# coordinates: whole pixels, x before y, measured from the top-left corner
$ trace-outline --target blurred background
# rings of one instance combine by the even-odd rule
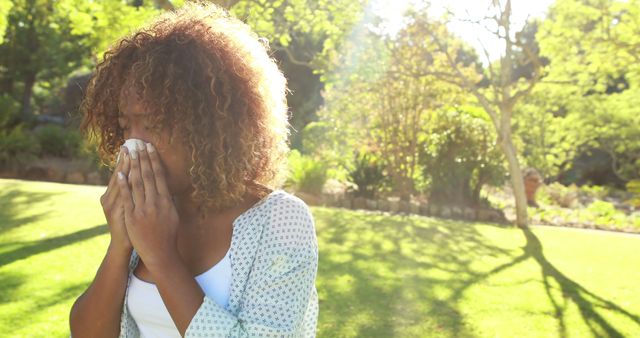
[[[319,337],[497,336],[640,336],[640,312],[638,254],[640,246],[640,95],[640,0],[447,1],[373,0],[214,0],[265,38],[288,81],[291,133],[288,177],[284,188],[312,205],[321,248],[318,288],[321,299]],[[111,43],[163,12],[180,7],[185,1],[103,0],[0,0],[0,178],[0,331],[22,337],[66,336],[69,306],[93,278],[109,237],[98,200],[110,175],[109,167],[98,160],[95,145],[80,137],[78,107],[93,69]],[[59,264],[58,273],[35,277],[39,264]],[[58,210],[76,202],[75,216]],[[567,228],[605,229],[599,232]],[[89,249],[82,262],[77,255]]]

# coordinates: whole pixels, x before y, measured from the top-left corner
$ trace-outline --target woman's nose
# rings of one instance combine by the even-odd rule
[[[128,139],[139,139],[146,143],[152,142],[151,141],[151,139],[146,130],[142,127],[131,126],[128,134],[125,134],[125,138]]]

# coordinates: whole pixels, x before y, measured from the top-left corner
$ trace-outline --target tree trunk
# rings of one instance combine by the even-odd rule
[[[23,92],[21,112],[23,117],[23,121],[28,121],[31,113],[31,99],[33,91],[33,88],[35,84],[36,75],[34,73],[30,73],[25,76],[24,85],[24,90]]]
[[[9,77],[9,78],[2,79],[0,82],[0,93],[5,93],[11,96],[13,95],[14,91],[14,83],[13,79]]]
[[[414,194],[414,186],[413,181],[411,177],[403,176],[402,179],[402,191],[400,195],[402,201],[410,201],[411,199],[411,195]]]
[[[508,162],[512,188],[514,194],[516,206],[516,222],[519,227],[527,227],[528,223],[527,205],[524,182],[519,162],[517,157],[516,150],[512,142],[510,135],[503,137],[500,143]]]

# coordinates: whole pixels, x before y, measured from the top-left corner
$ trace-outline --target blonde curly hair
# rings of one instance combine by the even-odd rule
[[[232,16],[225,10],[211,3],[187,3],[181,8],[163,14],[144,27],[118,41],[104,55],[88,85],[80,110],[83,115],[81,129],[85,137],[94,138],[102,164],[114,166],[115,156],[124,139],[124,133],[118,123],[118,104],[122,89],[130,82],[144,105],[154,112],[151,123],[156,128],[171,126],[171,143],[174,137],[173,129],[190,148],[193,165],[189,170],[194,199],[201,207],[222,210],[239,203],[248,189],[262,199],[268,191],[281,186],[286,178],[286,162],[289,149],[289,118],[286,100],[286,79],[269,53],[269,46],[245,24]]]

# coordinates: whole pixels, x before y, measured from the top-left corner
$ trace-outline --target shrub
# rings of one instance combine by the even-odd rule
[[[423,171],[423,177],[430,178],[431,184],[429,188],[430,199],[437,202],[476,205],[480,203],[480,190],[484,184],[500,185],[504,181],[506,172],[502,155],[495,142],[495,136],[488,121],[464,112],[454,112],[442,113],[436,118],[429,133],[419,147],[419,161]]]
[[[52,124],[41,126],[36,132],[36,136],[40,143],[41,151],[41,155],[50,155],[70,158],[78,155],[82,149],[83,143],[80,133],[77,131],[68,130],[60,126]]]
[[[285,185],[294,187],[298,191],[314,194],[321,194],[323,186],[327,179],[327,167],[323,162],[315,160],[312,158],[301,154],[298,150],[295,149],[290,151],[288,158],[289,170],[289,174]]]
[[[600,200],[596,200],[587,207],[586,209],[588,217],[596,224],[601,225],[611,225],[618,228],[621,228],[630,224],[627,224],[630,219],[628,219],[624,212],[620,211],[615,208],[614,204],[609,202]]]
[[[587,211],[588,210],[596,215],[600,217],[609,217],[613,216],[616,212],[616,208],[615,207],[612,203],[605,201],[600,200],[596,200],[587,207]]]
[[[592,198],[595,199],[602,199],[608,196],[611,192],[611,188],[606,186],[590,185],[584,185],[579,187],[579,189],[580,193],[586,197]]]
[[[354,154],[354,164],[348,169],[349,175],[349,180],[356,185],[356,189],[354,191],[354,195],[358,197],[375,198],[377,195],[388,182],[388,178],[384,172],[384,165],[372,153],[356,151]]]
[[[6,94],[2,94],[0,97],[0,129],[4,129],[9,127],[13,125],[18,119],[19,113],[19,105],[18,101],[14,100],[10,95]]]
[[[24,131],[24,125],[20,124],[15,127],[11,130],[0,130],[0,166],[3,168],[7,168],[16,169],[26,164],[35,159],[40,152],[40,145],[37,139],[31,134]]]
[[[556,205],[566,208],[576,207],[578,203],[579,194],[579,190],[577,186],[573,184],[567,187],[557,182],[546,185],[545,190],[549,197],[551,202]]]
[[[632,197],[628,202],[632,205],[637,208],[640,207],[640,180],[632,180],[626,184],[627,191],[632,194]]]

